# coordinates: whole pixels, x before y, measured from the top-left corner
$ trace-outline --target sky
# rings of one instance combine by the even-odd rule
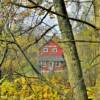
[[[75,3],[71,3],[73,2],[69,3],[68,2],[67,8],[66,6],[68,13],[68,15],[71,17],[76,17],[76,8],[77,10]],[[30,17],[28,17],[24,20],[24,24],[29,25],[31,24],[32,20],[35,22],[37,18],[38,17],[39,17],[39,20],[41,20],[44,15],[39,16],[37,16],[39,15],[34,13],[34,10]],[[56,17],[52,19],[51,20],[50,16],[47,16],[44,20],[43,22],[49,25],[50,26],[54,26],[52,25],[58,24],[57,19]],[[88,6],[86,4],[82,3],[82,4],[78,6],[80,6],[80,10],[79,15],[81,15],[83,14],[84,9],[87,9],[85,7],[87,6],[87,7],[90,6],[90,3]],[[58,26],[54,28],[54,30],[53,28],[51,32],[48,33],[48,35],[52,35],[52,32],[54,32],[60,34],[59,27]],[[76,22],[71,22],[71,23],[73,26],[73,28],[76,24]],[[33,19],[32,15],[33,17],[34,15],[35,14],[34,20]],[[86,0],[79,0],[82,1],[88,1]],[[50,2],[53,0],[49,0]],[[46,4],[42,4],[42,6],[44,5]],[[80,16],[78,17],[80,20]],[[43,25],[43,24],[42,23],[42,25]]]

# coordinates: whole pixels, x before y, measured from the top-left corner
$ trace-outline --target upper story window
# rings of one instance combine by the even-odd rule
[[[57,48],[52,48],[52,52],[57,52]]]
[[[48,48],[43,48],[43,52],[48,52]]]

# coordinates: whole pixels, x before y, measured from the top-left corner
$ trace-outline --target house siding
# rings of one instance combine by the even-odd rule
[[[56,43],[53,41],[51,40],[43,46],[39,51],[39,58],[40,68],[41,72],[44,72],[42,73],[47,72],[60,72],[64,70],[64,66],[65,64],[63,54],[62,48]]]

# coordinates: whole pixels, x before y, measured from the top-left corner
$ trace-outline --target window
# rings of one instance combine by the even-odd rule
[[[52,52],[57,52],[57,48],[52,48]]]
[[[46,66],[47,64],[47,62],[45,61],[43,61],[43,66]]]
[[[43,48],[43,52],[48,52],[48,48]]]
[[[49,67],[49,71],[53,71],[54,67],[54,62],[50,62]]]
[[[59,62],[57,62],[59,61],[55,62],[55,66],[59,66]]]
[[[39,61],[39,65],[42,66],[43,66],[43,62],[41,61]]]
[[[59,67],[64,63],[61,61],[57,61],[56,63],[55,61],[55,66]]]

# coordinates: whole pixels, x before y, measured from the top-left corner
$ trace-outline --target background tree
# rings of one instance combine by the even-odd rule
[[[69,42],[67,43],[65,44],[67,45],[64,44],[63,48],[65,59],[68,69],[69,76],[69,80],[71,85],[75,100],[87,100],[87,96],[86,89],[84,82],[84,80],[82,74],[81,66],[77,51],[76,47],[75,42]],[[54,0],[55,9],[57,13],[61,13],[59,14],[66,16],[63,18],[60,16],[58,16],[58,21],[60,29],[62,34],[63,40],[70,40],[68,41],[74,40],[74,38],[71,25],[69,19],[68,20],[68,15],[66,9],[65,4],[63,0]]]
[[[0,68],[2,69],[3,77],[7,74],[12,81],[14,81],[15,76],[15,73],[22,75],[32,75],[34,78],[34,71],[42,78],[45,80],[45,83],[52,87],[50,83],[46,81],[36,68],[37,68],[36,62],[37,58],[35,57],[39,47],[40,47],[45,43],[53,36],[50,35],[58,36],[59,38],[55,41],[57,42],[61,45],[64,51],[65,59],[66,59],[66,63],[68,63],[68,68],[76,71],[73,71],[70,70],[69,77],[73,94],[78,95],[77,92],[81,93],[78,91],[78,87],[84,86],[82,74],[83,71],[83,74],[87,88],[89,87],[87,86],[94,86],[95,82],[95,69],[99,63],[99,48],[98,50],[99,44],[99,36],[97,36],[92,28],[96,29],[96,25],[95,27],[94,22],[93,16],[94,18],[93,7],[93,2],[91,1],[81,1],[77,0],[73,1],[66,1],[57,0],[59,1],[54,0],[54,2],[51,0],[19,0],[11,0],[13,1],[7,0],[2,0],[0,4],[0,43],[3,45],[0,45]],[[81,91],[83,95],[86,94],[86,90],[82,90],[82,88],[79,90]],[[60,89],[56,90],[56,92],[59,92],[61,96],[61,94]],[[64,94],[61,99],[66,96]],[[70,93],[70,98],[72,95],[72,93]],[[65,9],[65,8],[67,9],[67,14]],[[74,75],[78,75],[75,78]],[[96,10],[97,12],[96,13],[98,14],[98,10]],[[81,96],[83,98],[86,96]],[[71,74],[72,76],[72,81],[71,78]],[[98,84],[97,88],[100,85]],[[58,21],[57,23],[57,19],[58,17]],[[98,18],[97,16],[96,21]],[[96,4],[98,4],[97,1]],[[55,6],[58,5],[57,7]],[[60,31],[59,29],[60,26]],[[77,51],[76,49],[77,46]],[[81,67],[80,65],[81,62]],[[82,72],[81,70],[82,67]],[[74,79],[77,78],[76,80]]]
[[[93,1],[94,7],[95,20],[95,24],[97,28],[97,30],[95,32],[97,41],[98,40],[100,40],[100,4],[99,0],[95,0]],[[100,64],[97,65],[96,68],[96,76],[97,74],[96,79],[96,93],[95,100],[99,100],[100,98]],[[100,62],[100,55],[99,57],[100,53],[100,44],[97,44],[96,51],[96,55],[98,55],[96,59],[96,62],[99,63]]]

